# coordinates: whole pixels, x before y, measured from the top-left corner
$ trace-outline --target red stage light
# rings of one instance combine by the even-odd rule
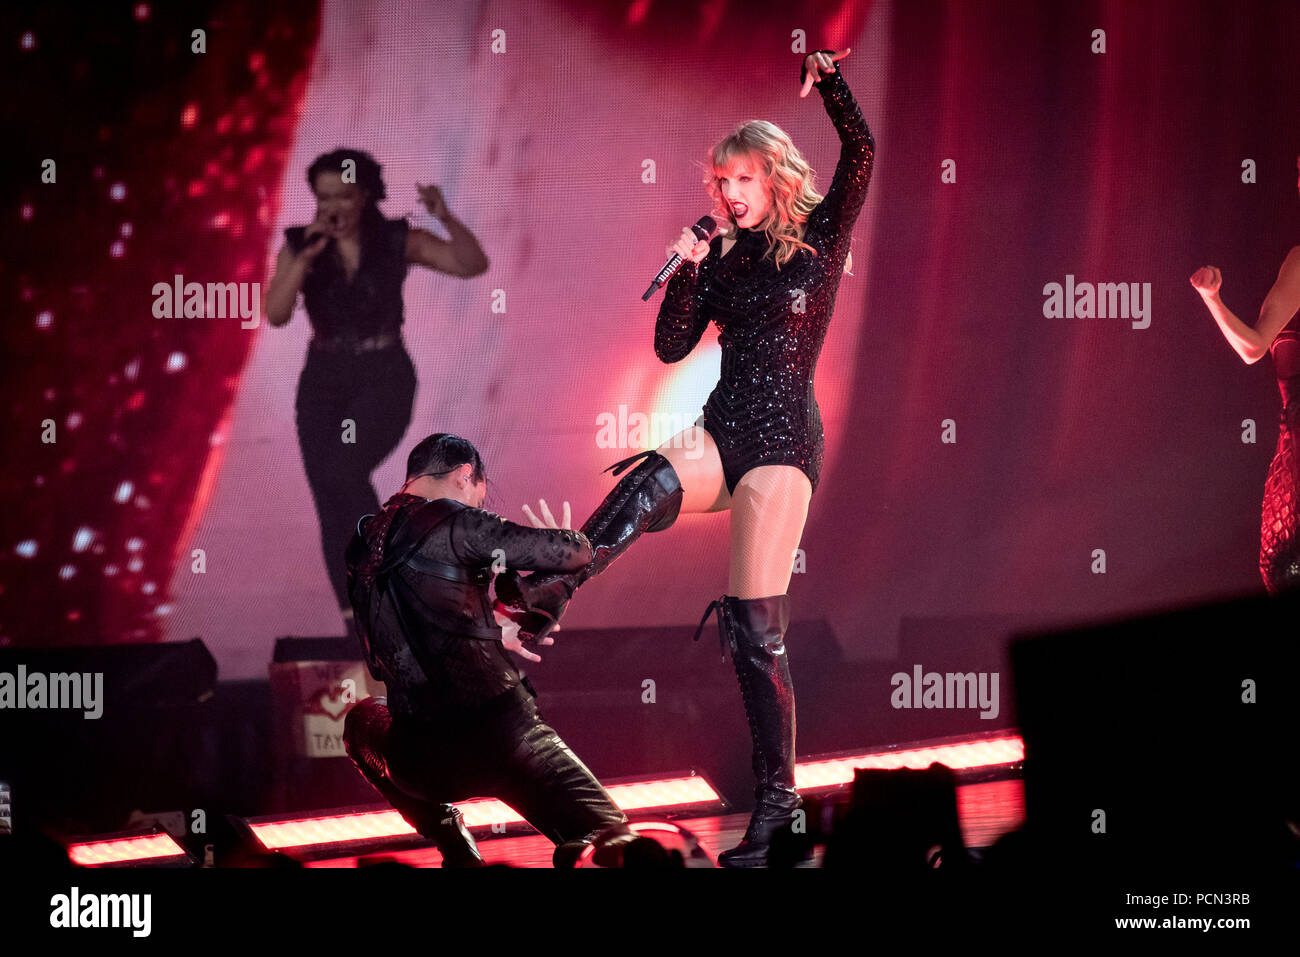
[[[625,811],[667,808],[720,801],[719,795],[703,777],[698,775],[650,782],[610,785],[606,788],[620,808]]]
[[[372,812],[297,819],[249,825],[259,844],[268,850],[275,850],[415,834],[414,829],[395,811]]]
[[[394,810],[376,810],[311,817],[250,820],[248,826],[259,843],[267,850],[297,849],[363,840],[371,840],[412,835],[416,831]],[[663,810],[680,807],[719,802],[720,798],[715,789],[701,776],[683,776],[667,779],[607,785],[606,789],[619,807],[625,811]],[[457,803],[467,827],[473,828],[520,823],[524,818],[504,803],[495,799],[481,799]]]
[[[1024,760],[1024,741],[1016,734],[1004,734],[992,738],[955,742],[948,744],[890,751],[872,752],[800,763],[796,767],[796,786],[800,791],[848,784],[853,781],[855,770],[861,768],[884,769],[907,768],[924,769],[936,761],[955,770],[968,770],[1016,763]]]
[[[132,863],[161,862],[170,859],[187,858],[187,851],[165,832],[151,835],[115,838],[68,844],[68,856],[75,865],[90,867]]]

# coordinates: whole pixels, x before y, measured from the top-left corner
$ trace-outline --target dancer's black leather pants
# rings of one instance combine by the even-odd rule
[[[472,720],[452,723],[394,719],[385,754],[389,779],[406,794],[435,805],[479,797],[497,797],[519,812],[531,825],[555,843],[579,840],[627,819],[588,768],[541,717],[531,697],[522,687],[499,698]]]

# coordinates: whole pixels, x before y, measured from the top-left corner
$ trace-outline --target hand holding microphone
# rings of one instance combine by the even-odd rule
[[[333,238],[333,233],[337,231],[339,224],[339,214],[335,212],[323,217],[319,212],[317,219],[307,226],[304,231],[304,238],[311,241],[299,252],[298,257],[304,264],[309,264],[316,259]]]
[[[673,243],[666,248],[665,255],[670,257],[675,253],[684,259],[698,264],[708,253],[710,248],[709,243],[698,238],[691,229],[683,227],[682,235]]]
[[[684,229],[682,234],[676,242],[668,247],[666,251],[670,258],[653,280],[642,297],[643,301],[648,301],[657,289],[661,288],[677,271],[685,261],[700,262],[709,252],[709,241],[718,230],[718,223],[710,216],[703,216],[689,229]]]

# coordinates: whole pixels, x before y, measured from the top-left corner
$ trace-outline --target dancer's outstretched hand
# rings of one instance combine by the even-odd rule
[[[542,660],[540,656],[528,650],[522,642],[530,640],[532,636],[520,634],[520,625],[507,615],[502,614],[501,609],[494,609],[494,618],[503,631],[502,643],[505,648],[527,661],[538,662]],[[545,646],[554,644],[554,639],[550,635],[535,644]],[[560,627],[557,623],[552,629],[552,633],[559,631]]]
[[[823,74],[836,72],[835,62],[844,58],[851,52],[851,48],[847,48],[843,51],[829,55],[822,52],[816,52],[808,55],[805,59],[806,75],[800,93],[800,97],[807,97],[815,82],[819,81]]]
[[[527,661],[538,662],[542,660],[540,656],[528,650],[524,645],[518,633],[518,627],[516,624],[514,637],[503,637],[502,643],[505,648]],[[538,644],[552,644],[553,640],[549,636]]]
[[[563,504],[563,524],[557,524],[544,499],[539,499],[539,506],[545,521],[537,517],[527,504],[523,505],[523,510],[533,525],[538,528],[546,528],[572,530],[570,503],[566,500]]]

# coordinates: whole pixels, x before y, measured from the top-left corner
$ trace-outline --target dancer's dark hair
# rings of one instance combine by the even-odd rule
[[[383,218],[377,204],[387,198],[386,186],[383,180],[381,165],[366,151],[342,148],[318,156],[307,169],[307,182],[314,191],[317,177],[324,172],[343,173],[344,162],[350,160],[355,163],[355,184],[367,193],[368,197],[362,216],[363,220],[368,226]]]
[[[480,454],[469,441],[459,436],[445,433],[435,433],[425,438],[411,450],[407,461],[406,480],[410,480],[423,475],[428,475],[436,477],[447,474],[465,464],[472,464],[472,479],[475,483],[486,480],[486,473]]]
[[[472,464],[472,478],[475,483],[487,480],[481,456],[468,440],[452,434],[437,433],[428,436],[414,447],[408,456],[406,481],[425,475],[436,476],[446,475],[465,464]],[[357,573],[361,579],[372,580],[383,561],[389,527],[398,514],[401,495],[394,495],[383,507],[377,517],[378,525],[369,530],[370,549],[367,558],[360,564]]]

